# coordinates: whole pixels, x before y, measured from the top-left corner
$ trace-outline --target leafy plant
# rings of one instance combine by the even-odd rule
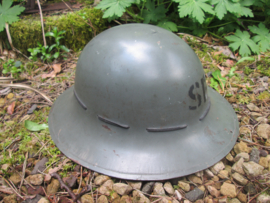
[[[178,9],[180,18],[181,18],[185,17],[189,15],[191,18],[196,19],[201,25],[205,20],[205,12],[209,13],[214,15],[215,13],[211,5],[207,4],[208,0],[173,0],[178,3],[179,3]]]
[[[265,26],[264,24],[260,23],[258,26],[258,27],[254,25],[252,26],[248,26],[248,27],[252,33],[257,34],[256,36],[252,37],[252,40],[259,45],[260,51],[264,52],[270,49],[270,35],[269,31]]]
[[[222,77],[221,74],[220,70],[217,70],[213,72],[212,73],[213,78],[210,79],[210,83],[211,81],[210,86],[212,87],[218,91],[218,84],[222,89],[224,92],[224,87],[226,83],[226,78]]]
[[[21,67],[22,65],[23,64],[19,61],[16,61],[15,63],[14,59],[9,59],[7,62],[3,63],[3,68],[2,73],[5,74],[16,74],[22,71]]]
[[[60,44],[60,39],[62,39],[65,37],[60,35],[62,35],[66,32],[64,31],[59,31],[58,33],[57,27],[54,27],[52,31],[53,32],[48,32],[44,35],[47,37],[53,37],[55,41],[55,44],[53,44],[50,46],[44,46],[40,43],[38,41],[38,47],[34,48],[28,48],[28,50],[30,53],[31,54],[30,59],[35,61],[38,59],[39,55],[40,57],[43,61],[47,61],[50,62],[55,59],[59,58],[61,56],[65,56],[66,52],[69,52],[69,49],[65,46]],[[51,53],[53,52],[54,54]]]
[[[231,48],[235,51],[236,50],[239,48],[239,54],[242,56],[247,56],[251,55],[251,51],[257,54],[258,52],[259,54],[259,48],[254,41],[250,39],[250,34],[246,31],[241,32],[240,30],[237,30],[234,35],[227,36],[226,39],[233,43],[231,43],[229,46]]]
[[[52,31],[53,32],[48,32],[44,35],[47,36],[49,36],[54,38],[55,42],[55,44],[51,45],[48,49],[49,53],[50,52],[54,49],[56,49],[55,53],[53,53],[55,54],[51,56],[55,59],[56,59],[60,56],[61,52],[62,49],[65,52],[69,52],[69,49],[63,45],[60,44],[60,39],[62,39],[65,37],[60,35],[62,35],[66,32],[64,31],[59,31],[58,33],[57,27],[54,27]]]
[[[25,9],[25,8],[18,5],[11,7],[13,2],[12,0],[3,0],[2,2],[2,6],[0,3],[0,32],[4,30],[5,27],[5,23],[11,24],[19,20],[18,15],[20,15]]]

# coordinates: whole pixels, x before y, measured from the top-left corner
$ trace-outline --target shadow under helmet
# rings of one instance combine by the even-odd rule
[[[239,131],[238,121],[235,112],[227,101],[217,92],[206,85],[204,71],[200,61],[195,53],[184,41],[174,34],[162,28],[151,25],[141,24],[127,24],[108,29],[97,36],[88,43],[80,55],[77,65],[75,81],[75,85],[64,92],[55,102],[50,112],[49,119],[49,127],[52,139],[65,155],[83,166],[104,174],[122,179],[143,180],[158,180],[169,179],[191,174],[209,167],[216,163],[229,153],[236,141]]]

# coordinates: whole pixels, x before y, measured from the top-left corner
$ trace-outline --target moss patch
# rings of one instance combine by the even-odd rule
[[[85,8],[80,11],[64,14],[57,16],[44,17],[44,26],[45,32],[50,31],[53,27],[57,27],[59,31],[65,30],[64,39],[62,39],[61,44],[65,45],[68,48],[77,51],[83,48],[91,39],[95,35],[92,29],[86,22],[91,21],[96,30],[96,34],[102,32],[105,28],[105,22],[102,18],[102,13],[100,10],[89,8]],[[28,17],[10,25],[10,30],[14,46],[18,49],[25,54],[29,54],[28,53],[27,49],[37,47],[37,41],[43,44],[41,24],[39,18],[33,19],[33,17]],[[47,37],[47,44],[50,45],[54,43],[52,40]],[[84,13],[85,20],[77,14],[82,14],[80,13]]]

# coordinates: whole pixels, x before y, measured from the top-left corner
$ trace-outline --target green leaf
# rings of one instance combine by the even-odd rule
[[[217,80],[221,88],[224,90],[224,87],[226,83],[226,78],[222,77],[221,74],[220,70],[215,70],[217,71],[212,72],[212,76],[213,76],[215,80]]]
[[[14,65],[16,67],[20,67],[22,65],[21,61],[16,61]]]
[[[233,13],[240,17],[240,16],[253,17],[253,13],[252,13],[251,9],[247,8],[252,5],[253,5],[254,1],[255,0],[239,0],[235,1],[227,0],[212,0],[212,2],[211,3],[215,5],[215,9],[216,15],[220,20],[224,18],[224,17],[228,12]]]
[[[178,9],[180,18],[183,18],[189,15],[190,17],[195,19],[201,24],[204,22],[205,18],[205,12],[209,13],[214,15],[215,13],[210,5],[206,3],[209,0],[172,0],[179,3]]]
[[[228,76],[230,78],[234,76],[235,75],[234,71],[237,69],[234,67],[232,67],[229,72],[226,76]]]
[[[4,30],[5,26],[5,23],[12,24],[14,22],[18,21],[19,19],[18,15],[20,15],[25,9],[25,8],[18,5],[11,7],[12,3],[12,0],[3,0],[2,2],[2,6],[0,3],[0,32]]]
[[[231,42],[229,46],[229,47],[233,49],[233,51],[237,50],[239,47],[239,54],[242,56],[247,56],[251,55],[251,51],[257,54],[258,52],[259,54],[259,48],[255,43],[254,41],[250,39],[250,36],[248,32],[246,31],[242,32],[239,30],[237,30],[234,35],[232,35],[225,37],[225,38]]]
[[[117,17],[121,17],[125,11],[126,8],[130,6],[131,6],[132,3],[134,3],[134,0],[102,0],[95,8],[103,10],[105,10],[103,17],[104,18],[112,17],[112,16],[116,15]]]
[[[50,46],[48,50],[50,53],[53,49],[54,48],[58,45],[54,44]]]
[[[148,23],[153,22],[155,23],[162,19],[166,17],[166,14],[167,10],[166,10],[164,5],[161,5],[155,8],[155,2],[153,1],[148,0],[145,5],[145,7],[148,9],[143,10],[142,16],[144,19],[144,23]]]
[[[216,90],[217,92],[218,90],[218,82],[213,78],[211,78],[210,81],[210,83],[211,81],[210,86]]]
[[[44,35],[46,36],[55,37],[55,34],[52,32],[48,32]]]
[[[61,49],[66,52],[70,52],[70,51],[66,46],[62,45],[60,45],[60,49]]]
[[[215,8],[216,15],[220,20],[223,19],[224,15],[228,13],[227,12],[233,13],[237,13],[240,9],[240,5],[237,1],[237,3],[234,3],[229,0],[212,0],[212,4],[216,5]]]
[[[252,33],[257,34],[256,36],[252,37],[252,40],[258,44],[262,52],[265,52],[270,49],[270,35],[269,31],[265,26],[264,24],[260,23],[257,28],[255,25],[251,26],[248,26],[248,27]]]
[[[38,124],[34,122],[27,120],[25,122],[25,126],[28,130],[33,131],[38,131],[43,130],[48,128],[48,125],[46,124]]]
[[[252,61],[256,60],[252,57],[244,57],[239,60],[238,61],[236,64],[236,65],[242,62],[248,60],[248,61]]]
[[[158,23],[157,26],[158,26],[173,32],[177,32],[178,30],[177,25],[174,23],[170,21],[162,21]]]
[[[59,57],[60,53],[58,52],[56,52],[53,56],[55,59]]]

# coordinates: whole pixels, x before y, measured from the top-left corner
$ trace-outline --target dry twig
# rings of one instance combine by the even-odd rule
[[[71,197],[74,202],[82,203],[81,202],[79,199],[80,197],[88,192],[90,192],[92,187],[91,186],[87,186],[87,188],[85,188],[77,195],[75,195],[71,189],[65,184],[58,173],[53,173],[52,172],[51,177],[55,178],[59,181],[60,185],[61,188],[66,190]]]
[[[44,46],[47,46],[45,35],[44,28],[43,18],[42,11],[40,4],[40,1],[38,0],[37,1],[40,13],[41,24],[42,28],[42,32],[43,36]]]
[[[8,87],[22,89],[28,89],[34,91],[38,93],[47,101],[51,104],[53,103],[47,96],[38,90],[31,87],[27,85],[19,83],[13,84],[1,84],[0,82],[0,86],[4,87]]]

